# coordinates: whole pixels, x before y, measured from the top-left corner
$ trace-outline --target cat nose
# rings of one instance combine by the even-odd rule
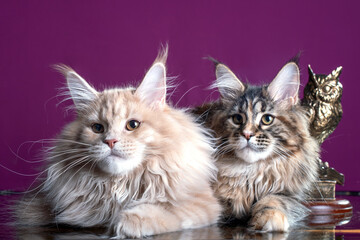
[[[117,141],[118,143],[118,140],[114,139],[108,139],[110,140],[106,139],[105,138],[104,143],[105,143],[112,149],[114,146]]]
[[[244,137],[248,140],[250,140],[251,137],[254,136],[253,132],[244,130],[243,133]]]

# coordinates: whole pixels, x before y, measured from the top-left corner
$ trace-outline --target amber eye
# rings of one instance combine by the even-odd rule
[[[269,114],[266,114],[262,116],[261,122],[265,125],[269,125],[273,123],[274,119],[274,118],[273,116]]]
[[[140,122],[136,120],[129,120],[126,125],[126,129],[129,131],[132,131],[136,129],[140,126]]]
[[[103,125],[98,123],[93,123],[95,124],[92,124],[91,128],[94,133],[103,133],[104,131],[104,127]]]
[[[234,124],[239,125],[244,123],[245,121],[245,115],[243,114],[235,114],[232,116],[232,120]]]

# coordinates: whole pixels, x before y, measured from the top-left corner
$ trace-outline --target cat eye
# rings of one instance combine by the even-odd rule
[[[136,120],[129,120],[126,125],[126,129],[129,131],[132,131],[136,129],[140,126],[140,122]]]
[[[98,123],[93,123],[95,124],[92,124],[91,128],[94,133],[103,133],[104,131],[104,127],[103,125]]]
[[[269,114],[266,114],[262,116],[261,120],[262,124],[267,125],[273,124],[271,123],[274,121],[274,117],[273,116]]]
[[[236,114],[232,115],[232,120],[234,124],[239,125],[245,123],[245,115],[243,114]]]

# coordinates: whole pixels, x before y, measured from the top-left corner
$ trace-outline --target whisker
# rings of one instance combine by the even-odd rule
[[[46,181],[42,182],[37,188],[31,190],[30,192],[34,191],[36,189],[40,189],[34,195],[30,201],[28,207],[30,204],[38,195],[43,189],[43,187],[46,187],[46,185],[51,185],[53,181],[56,181],[53,179],[57,179],[70,168],[68,167],[65,171],[61,171],[61,170],[65,168],[66,167],[62,168],[60,168],[54,175],[56,176],[48,176],[46,180]],[[69,165],[73,165],[74,166],[83,162],[85,158],[85,161],[87,157],[84,157],[76,161]],[[57,173],[60,172],[60,171],[62,172],[59,174]],[[49,179],[50,181],[49,183],[48,181]]]
[[[231,143],[226,142],[220,145],[219,146],[216,150],[215,156],[218,157],[221,155],[229,153],[235,149],[236,148],[236,144],[233,144]]]
[[[17,153],[14,152],[11,147],[8,147],[11,152],[16,158],[17,159],[19,159],[27,163],[37,163],[45,161],[44,159],[38,160],[36,160],[30,161],[22,157]]]
[[[50,168],[58,165],[66,161],[68,161],[74,158],[80,157],[84,155],[80,154],[77,154],[79,155],[74,155],[70,157],[63,159],[62,160],[58,162],[53,164],[44,170],[37,174],[38,176],[31,184],[25,192],[22,193],[24,194],[29,193],[34,191],[35,190],[39,189],[44,183],[44,182],[35,188],[30,190],[30,189],[33,185],[38,179],[41,175],[48,171]]]
[[[65,185],[70,182],[71,179],[82,169],[88,164],[92,161],[88,161],[87,162],[88,158],[86,158],[82,161],[80,162],[86,162],[83,166],[78,169],[68,180]],[[93,165],[95,162],[96,161],[93,161]]]
[[[11,172],[20,176],[27,177],[32,177],[40,175],[38,174],[40,173],[31,174],[27,174],[18,172],[11,169],[5,166],[0,163],[0,167],[1,167],[7,170],[7,171]]]
[[[200,86],[193,86],[193,87],[187,90],[180,98],[176,103],[175,106],[178,106],[179,102],[184,98],[184,96],[194,89]]]
[[[90,151],[87,149],[77,149],[75,150],[69,150],[61,152],[60,151],[58,152],[51,152],[54,153],[59,153],[55,155],[49,155],[48,158],[49,160],[57,158],[64,155],[73,153],[77,153],[81,154],[82,153],[86,153]]]
[[[46,141],[60,143],[71,143],[79,145],[87,146],[91,146],[93,145],[77,141],[66,139],[46,139]]]
[[[35,188],[27,192],[33,192],[33,191],[38,189],[37,194],[36,192],[30,201],[30,203],[31,203],[43,189],[46,185],[50,185],[64,173],[68,170],[69,170],[69,166],[64,166],[65,167],[58,169],[60,170],[55,171],[53,176],[50,176],[48,175],[47,179],[38,186]],[[82,163],[86,161],[87,156],[84,157],[72,163],[70,167],[72,167]],[[62,170],[66,167],[67,167],[67,169],[63,171]],[[48,170],[50,167],[47,169]],[[60,174],[58,173],[61,172]],[[50,182],[47,181],[49,180]],[[62,160],[61,162],[63,162]]]

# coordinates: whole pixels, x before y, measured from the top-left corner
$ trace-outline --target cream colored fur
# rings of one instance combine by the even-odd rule
[[[23,211],[18,211],[18,223],[27,225],[66,224],[83,227],[101,226],[108,228],[110,234],[117,238],[130,237],[140,237],[189,228],[196,228],[215,223],[219,216],[221,209],[210,187],[210,182],[216,178],[216,168],[213,163],[211,141],[206,131],[199,125],[183,110],[173,109],[166,104],[165,51],[152,66],[137,90],[132,88],[122,89],[113,89],[97,92],[69,67],[59,67],[67,78],[70,92],[78,113],[77,119],[65,127],[48,156],[47,179],[42,183],[40,192],[25,198],[20,205]],[[132,132],[126,129],[127,122],[134,119],[140,121],[140,126]],[[104,127],[104,133],[95,133],[92,129],[93,123],[101,123]],[[117,139],[112,149],[104,141],[110,139]]]

